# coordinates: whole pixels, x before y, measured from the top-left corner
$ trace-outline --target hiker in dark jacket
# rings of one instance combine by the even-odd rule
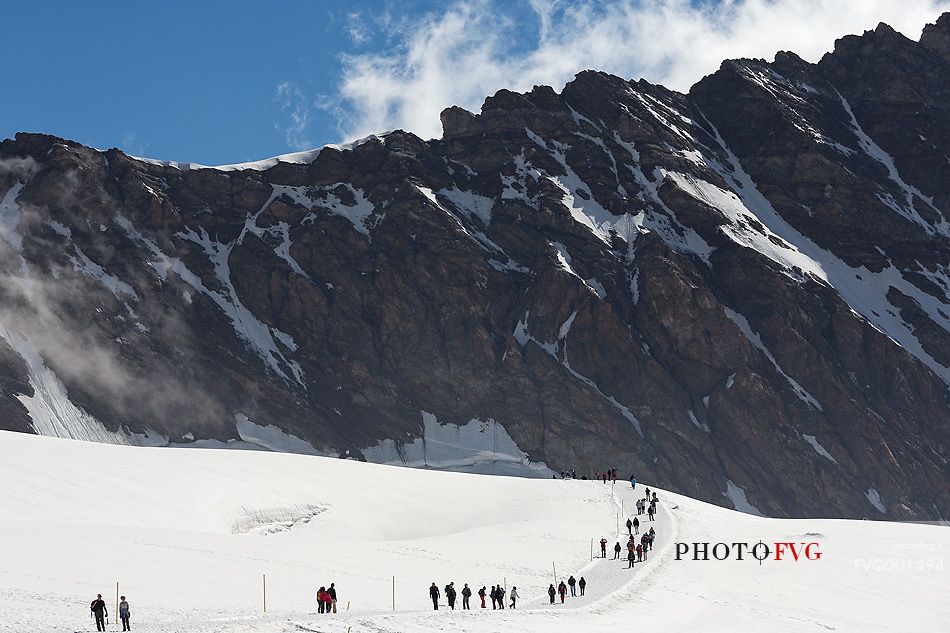
[[[578,586],[580,590],[580,596],[584,596],[585,592],[586,582],[585,578],[583,576],[579,579],[578,584]]]
[[[568,580],[568,584],[570,589],[571,596],[576,598],[576,582],[575,578],[571,575]]]
[[[553,583],[549,585],[548,593],[550,600],[550,604],[555,604],[555,599],[556,591]]]
[[[503,586],[499,584],[496,590],[498,598],[498,607],[501,611],[505,609],[505,594],[506,592]]]
[[[430,585],[429,594],[433,602],[434,610],[438,610],[438,601],[440,597],[440,592],[438,588],[434,582]]]
[[[486,608],[486,601],[485,603],[486,595],[486,589],[484,585],[482,588],[478,590],[478,595],[481,600],[481,608]]]
[[[634,553],[633,552],[629,552],[627,557],[628,563],[628,569],[634,567],[635,557]]]
[[[558,592],[562,604],[564,603],[567,591],[567,588],[563,580],[558,584]]]
[[[105,631],[105,620],[108,616],[106,605],[102,598],[101,594],[97,594],[97,598],[91,603],[90,608],[95,617],[97,631]]]
[[[602,558],[606,558],[606,550],[607,540],[603,537],[600,541],[600,545],[602,554]]]
[[[333,613],[337,613],[337,593],[335,587],[335,583],[332,583],[327,591],[331,599],[332,611]]]
[[[455,609],[455,602],[457,594],[454,586],[454,582],[450,582],[445,588],[445,593],[449,607],[453,610]]]
[[[614,550],[614,559],[618,559],[620,558],[621,546],[619,542],[619,541],[615,543]]]
[[[492,608],[493,610],[497,609],[497,587],[493,585],[491,588],[489,595],[492,601]]]
[[[462,592],[463,602],[461,607],[465,610],[470,610],[470,602],[469,602],[472,592],[467,583],[465,583]]]
[[[639,521],[635,516],[632,524],[634,528],[634,533],[638,535],[638,530],[640,523]]]
[[[628,532],[631,536],[633,533],[632,531],[633,523],[629,517],[626,522],[626,526],[628,530]]]

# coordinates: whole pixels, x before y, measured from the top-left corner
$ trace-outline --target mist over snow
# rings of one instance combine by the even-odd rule
[[[601,70],[630,79],[642,78],[681,91],[718,68],[723,59],[750,57],[771,59],[778,50],[790,50],[815,63],[843,34],[860,33],[884,22],[910,38],[917,39],[924,25],[950,7],[946,0],[864,0],[855,3],[842,0],[727,0],[723,2],[676,0],[563,1],[559,0],[528,0],[527,21],[512,17],[510,7],[492,0],[456,2],[422,17],[353,16],[349,24],[364,36],[369,28],[385,46],[342,56],[342,75],[336,96],[320,99],[320,105],[337,115],[342,137],[350,139],[385,130],[404,129],[429,139],[441,136],[440,110],[455,104],[476,112],[486,96],[502,88],[523,92],[540,83],[559,88],[583,69]]]

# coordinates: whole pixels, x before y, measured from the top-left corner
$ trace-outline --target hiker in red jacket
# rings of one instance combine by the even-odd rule
[[[558,587],[558,593],[560,597],[560,600],[562,604],[564,603],[567,591],[567,587],[562,579]]]

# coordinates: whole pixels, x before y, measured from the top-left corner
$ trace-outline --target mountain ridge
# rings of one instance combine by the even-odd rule
[[[177,168],[173,162],[136,160],[115,149],[100,152],[50,136],[21,134],[0,144],[1,229],[0,406],[8,429],[68,435],[96,420],[95,439],[141,442],[244,441],[239,417],[326,453],[360,458],[386,443],[389,460],[426,438],[426,414],[441,425],[502,427],[528,461],[584,471],[620,464],[681,492],[720,504],[735,503],[735,489],[764,514],[943,520],[950,515],[950,401],[950,224],[950,160],[949,13],[914,42],[884,27],[842,39],[815,65],[782,51],[773,60],[728,60],[684,94],[591,70],[580,73],[559,92],[541,85],[524,94],[501,89],[476,114],[454,106],[442,111],[443,138],[425,141],[400,129],[347,146],[315,149],[312,162],[258,161],[259,169]]]

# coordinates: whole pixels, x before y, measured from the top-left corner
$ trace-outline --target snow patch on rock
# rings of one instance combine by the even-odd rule
[[[803,434],[802,437],[804,441],[811,445],[818,454],[837,465],[838,463],[834,457],[819,443],[814,435]]]
[[[463,425],[440,424],[435,415],[422,410],[423,436],[406,443],[398,443],[391,439],[384,440],[375,446],[361,449],[367,461],[374,463],[486,474],[512,475],[547,478],[552,477],[552,471],[543,463],[530,461],[526,453],[519,448],[502,425],[490,418],[484,420],[474,419]]]
[[[873,507],[881,514],[886,514],[887,510],[881,500],[880,495],[877,490],[873,488],[869,488],[865,494],[866,497]]]
[[[760,516],[765,516],[747,500],[746,491],[731,480],[727,478],[726,483],[726,490],[722,495],[732,503],[735,510],[749,514]]]

